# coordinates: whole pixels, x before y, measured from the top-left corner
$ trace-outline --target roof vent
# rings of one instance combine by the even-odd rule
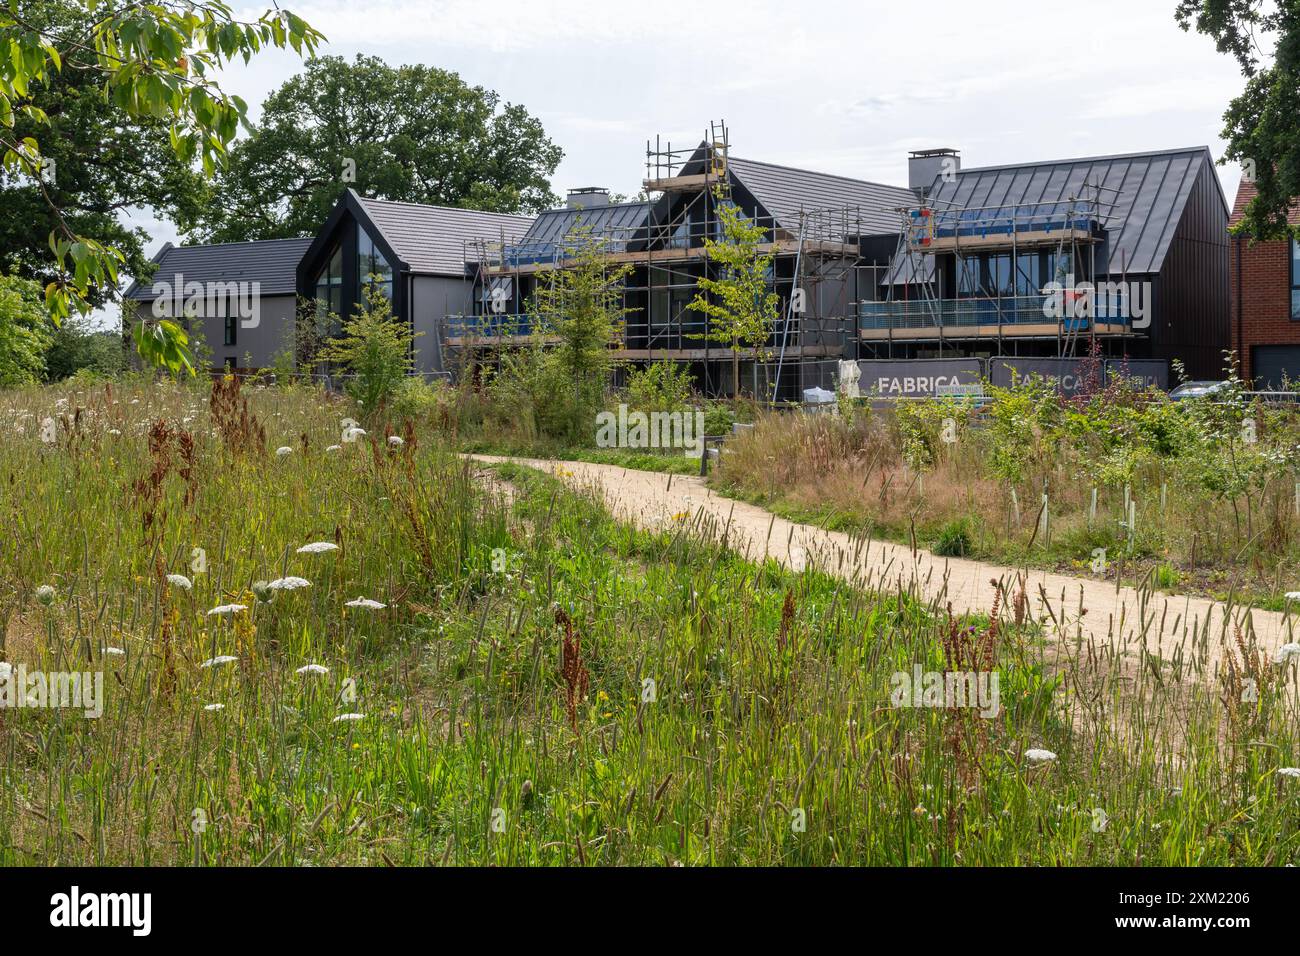
[[[936,148],[910,152],[908,157],[909,177],[909,186],[921,199],[927,195],[938,177],[955,177],[961,168],[959,151],[951,148]]]
[[[601,187],[581,187],[583,188],[569,189],[565,206],[569,209],[582,209],[609,204],[610,197],[608,189]]]

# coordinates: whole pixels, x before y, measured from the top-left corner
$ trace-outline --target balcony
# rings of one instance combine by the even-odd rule
[[[1104,335],[1131,334],[1131,322],[1122,303],[1104,308],[1098,305],[1098,315],[1092,318],[1053,317],[1053,296],[1040,294],[1027,296],[868,302],[859,304],[859,334],[862,339],[877,340],[979,339],[1011,336],[1038,337],[1095,332]]]
[[[492,313],[488,314],[458,314],[445,316],[442,325],[445,338],[449,345],[497,344],[522,344],[535,334],[543,332],[541,324],[535,316],[525,313]]]
[[[914,249],[927,253],[961,250],[974,251],[979,249],[1095,241],[1106,218],[1104,204],[1097,200],[1077,199],[1071,202],[1052,202],[993,206],[965,209],[917,208],[910,212],[908,239]]]
[[[708,328],[705,317],[683,308],[672,319],[656,318],[648,322],[638,313],[630,314],[623,324],[621,341],[615,349],[620,358],[632,360],[670,359],[688,361],[730,359],[730,349],[726,343],[708,339],[705,334]],[[455,347],[521,346],[534,342],[539,335],[546,344],[558,341],[553,334],[548,335],[545,322],[537,316],[525,313],[472,315],[454,314],[443,317],[442,328],[445,344]],[[853,318],[814,320],[782,315],[767,341],[758,348],[759,356],[814,357],[839,356],[842,352],[846,329],[852,325]],[[755,350],[747,345],[741,351],[742,360],[754,358]]]

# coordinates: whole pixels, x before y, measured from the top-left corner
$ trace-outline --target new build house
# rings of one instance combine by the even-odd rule
[[[886,358],[1082,356],[1095,350],[1103,356],[1182,361],[1192,377],[1211,378],[1222,372],[1222,350],[1228,347],[1227,205],[1208,148],[1196,148],[962,170],[956,151],[940,150],[912,154],[912,185],[920,199],[905,222],[878,301],[862,303],[860,335],[864,357]]]
[[[199,354],[207,356],[215,368],[269,367],[276,352],[289,344],[297,309],[295,270],[311,239],[284,239],[237,243],[187,246],[164,245],[152,260],[157,266],[151,281],[133,282],[125,294],[126,303],[141,315],[175,318],[186,327]]]
[[[762,341],[740,343],[740,388],[747,392],[789,398],[812,386],[833,386],[838,362],[856,357],[855,335],[861,237],[897,228],[899,207],[915,199],[907,189],[729,156],[724,137],[684,150],[650,150],[644,187],[647,200],[612,204],[604,189],[574,190],[565,208],[543,212],[518,242],[484,243],[476,274],[475,315],[455,319],[457,347],[483,349],[524,342],[537,330],[527,307],[531,296],[548,271],[570,267],[585,244],[594,244],[607,262],[630,268],[621,293],[627,319],[616,357],[633,364],[665,360],[689,364],[697,383],[707,394],[733,394],[731,344],[718,337],[706,313],[690,307],[700,291],[699,279],[721,275],[707,242],[724,239],[719,204],[729,204],[764,232],[757,251],[771,257],[770,282],[779,302],[768,336]]]
[[[834,387],[845,360],[1104,356],[1137,360],[1181,361],[1193,377],[1217,377],[1229,337],[1228,208],[1206,147],[967,169],[954,149],[932,149],[910,154],[906,188],[733,156],[724,126],[713,125],[702,141],[681,149],[647,144],[642,196],[616,202],[604,188],[572,189],[564,206],[533,216],[507,215],[366,198],[348,189],[313,237],[220,246],[164,247],[154,282],[133,285],[127,296],[155,313],[160,295],[178,288],[258,281],[261,320],[248,327],[240,319],[248,300],[195,317],[182,305],[178,314],[199,325],[217,366],[265,368],[291,335],[295,306],[318,301],[320,309],[345,319],[374,282],[414,331],[417,371],[446,374],[536,340],[546,321],[532,312],[533,294],[550,273],[571,267],[584,247],[595,247],[604,262],[628,269],[619,291],[627,319],[615,352],[626,366],[666,360],[688,365],[698,386],[711,396],[747,392],[790,399],[811,386]],[[694,303],[702,278],[722,275],[709,243],[723,240],[721,207],[728,206],[762,230],[759,252],[772,257],[768,281],[779,303],[766,338],[741,347],[739,383],[732,381],[732,352]]]
[[[364,287],[373,283],[392,301],[394,313],[409,323],[415,332],[416,370],[426,374],[445,374],[443,317],[472,311],[473,287],[467,272],[466,248],[485,233],[515,240],[533,221],[528,217],[365,198],[347,188],[314,238],[257,241],[217,245],[165,246],[153,260],[158,264],[152,282],[132,284],[125,297],[145,313],[178,317],[205,345],[217,367],[253,370],[271,366],[277,353],[291,348],[297,308],[315,302],[342,322],[365,300]]]

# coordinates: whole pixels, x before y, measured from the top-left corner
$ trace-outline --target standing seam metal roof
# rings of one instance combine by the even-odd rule
[[[579,209],[560,208],[543,212],[533,222],[515,251],[521,256],[549,254],[556,244],[571,236],[578,229],[590,229],[592,234],[608,240],[609,251],[622,251],[645,224],[648,214],[648,205],[645,201],[628,203],[599,205]]]
[[[938,210],[957,209],[974,210],[1012,204],[1054,203],[1063,210],[1072,196],[1079,199],[1099,198],[1109,242],[1106,273],[1156,274],[1160,271],[1195,183],[1203,168],[1213,177],[1226,211],[1227,207],[1208,147],[1193,147],[1160,151],[959,170],[954,181],[945,182],[938,176],[929,194],[932,205]],[[890,282],[912,281],[908,261],[896,259]],[[932,270],[931,255],[922,258],[921,272],[928,276]],[[1099,191],[1084,185],[1108,187]]]
[[[1009,204],[1068,203],[1070,197],[1091,198],[1096,191],[1086,188],[1085,184],[1109,187],[1099,192],[1109,238],[1110,270],[1146,274],[1159,272],[1198,176],[1204,167],[1213,175],[1213,160],[1206,146],[1155,152],[1057,161],[1044,163],[965,169],[960,171],[953,183],[937,179],[929,197],[936,208],[959,207],[971,209]],[[1105,202],[1114,204],[1106,218]]]

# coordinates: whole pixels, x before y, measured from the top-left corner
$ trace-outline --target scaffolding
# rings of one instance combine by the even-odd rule
[[[1121,338],[1133,335],[1126,318],[1127,303],[1107,303],[1103,313],[1086,318],[1050,314],[1051,296],[1067,308],[1079,294],[1075,290],[1082,276],[1096,278],[1096,250],[1113,218],[1120,190],[1085,181],[1078,191],[1061,200],[968,206],[927,197],[918,205],[895,208],[899,218],[898,247],[883,276],[884,297],[858,303],[862,339],[886,348],[887,357],[894,357],[894,346],[936,343],[941,358],[949,341],[995,345],[999,354],[1020,342],[1054,340],[1057,357],[1073,357],[1085,332],[1091,345],[1100,337]],[[1007,256],[1007,274],[993,290],[982,283],[977,261],[966,258],[984,253]],[[1024,254],[1050,251],[1053,275],[1030,275],[1023,271]],[[940,269],[939,255],[952,254],[952,273]],[[944,280],[952,287],[950,296],[944,295]],[[1124,286],[1128,280],[1121,263]]]
[[[712,338],[708,316],[690,306],[699,290],[699,279],[715,273],[709,242],[723,238],[717,204],[732,201],[729,170],[730,139],[725,122],[713,122],[700,143],[681,149],[658,137],[646,143],[644,216],[631,224],[613,224],[609,206],[574,209],[573,222],[555,236],[513,239],[502,234],[465,243],[466,277],[473,286],[474,315],[449,316],[443,327],[447,346],[456,349],[525,345],[545,333],[545,319],[529,314],[529,292],[546,272],[571,266],[585,248],[596,247],[606,265],[631,267],[621,289],[628,310],[616,356],[622,361],[639,364],[663,360],[695,364],[706,393],[718,394],[723,370],[731,362],[731,349]],[[768,392],[777,396],[782,385],[804,388],[833,382],[833,373],[822,368],[843,357],[856,357],[856,281],[866,209],[857,205],[799,209],[780,218],[754,210],[747,218],[765,233],[757,252],[773,258],[771,286],[781,300],[780,314],[765,345],[741,350],[741,360],[752,365],[755,378],[763,365]]]

